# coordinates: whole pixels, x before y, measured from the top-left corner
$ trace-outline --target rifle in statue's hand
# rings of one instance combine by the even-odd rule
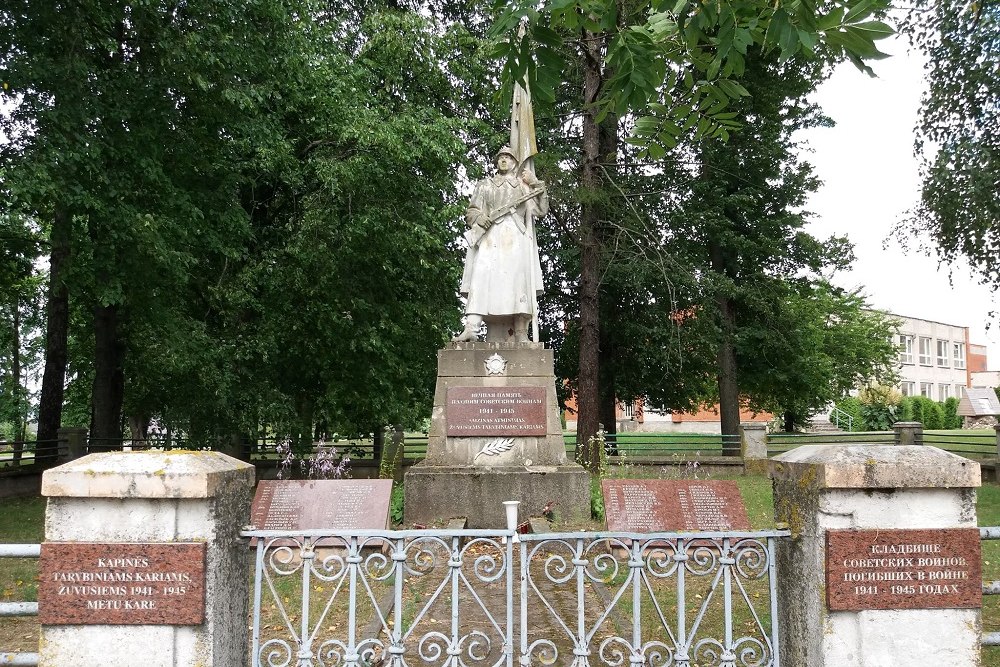
[[[521,196],[505,207],[495,211],[487,217],[485,225],[477,223],[470,228],[464,233],[464,237],[471,248],[476,248],[490,227],[506,215],[511,214],[514,218],[518,228],[521,233],[525,233],[526,229],[522,220],[516,214],[518,206],[531,199],[538,196],[544,192],[545,188],[541,187]]]

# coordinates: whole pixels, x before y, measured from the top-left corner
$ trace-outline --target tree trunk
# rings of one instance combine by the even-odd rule
[[[120,305],[99,305],[94,307],[94,332],[95,336],[94,377],[92,392],[92,411],[90,431],[92,441],[101,449],[119,449],[122,445],[122,410],[124,391],[124,347],[120,330]]]
[[[721,331],[721,336],[717,353],[717,377],[719,392],[720,425],[722,435],[739,436],[740,414],[738,377],[738,368],[733,340],[736,327],[735,317],[731,300],[724,294],[720,294],[716,297]],[[721,246],[715,242],[710,242],[709,247],[712,269],[722,277],[726,275],[726,268]],[[723,454],[729,456],[737,456],[741,453],[738,441],[723,442]]]
[[[783,416],[783,428],[784,432],[789,433],[794,433],[794,426],[795,422],[794,415],[791,411],[786,411]]]
[[[608,284],[600,284],[599,289],[599,364],[601,388],[601,422],[608,434],[617,434],[617,409],[618,403],[615,360],[617,352],[614,348],[612,330],[618,320],[617,315],[619,301],[617,290],[610,294]],[[599,159],[602,179],[614,178],[616,171],[619,137],[617,116],[609,114],[598,126]],[[600,210],[600,218],[597,222],[596,233],[599,248],[605,247],[609,228],[608,211],[606,207]],[[611,74],[609,69],[604,68],[602,84]],[[618,455],[617,446],[609,447],[609,454]]]
[[[607,328],[613,317],[609,311],[612,306],[607,295],[602,292],[600,331],[601,329],[599,356],[601,385],[600,390],[600,422],[608,436],[617,436],[617,413],[618,401],[615,389],[616,381],[612,341]],[[618,455],[617,443],[613,439],[606,443],[606,450],[609,455]]]
[[[128,416],[128,421],[131,438],[131,445],[133,449],[145,449],[148,445],[148,432],[150,420],[147,416],[133,414]]]
[[[37,440],[51,444],[42,444],[36,454],[36,461],[52,460],[56,457],[58,430],[61,425],[61,414],[63,406],[67,360],[67,337],[69,317],[69,295],[66,283],[66,274],[71,246],[72,216],[62,208],[55,211],[50,236],[51,247],[46,309],[45,362],[39,404]]]
[[[577,447],[583,454],[580,462],[593,473],[598,473],[601,460],[600,444],[590,440],[598,432],[600,417],[600,337],[599,314],[600,250],[598,230],[600,215],[599,206],[594,197],[587,196],[581,204],[580,230],[581,262],[579,288],[579,361],[577,395],[578,418],[577,425]],[[582,55],[584,74],[584,111],[582,125],[581,185],[584,191],[595,191],[601,186],[600,163],[600,140],[596,115],[598,110],[592,106],[599,94],[602,82],[602,35],[584,31]]]
[[[25,434],[25,423],[22,397],[20,347],[21,343],[20,336],[20,297],[15,293],[13,304],[13,322],[11,360],[10,395],[14,405],[14,415],[12,453],[13,465],[19,466],[22,456]]]

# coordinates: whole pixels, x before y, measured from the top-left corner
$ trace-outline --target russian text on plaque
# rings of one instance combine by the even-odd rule
[[[977,608],[982,606],[981,544],[978,528],[963,529],[907,529],[829,530],[826,534],[826,587],[828,608],[833,611],[956,608]]]

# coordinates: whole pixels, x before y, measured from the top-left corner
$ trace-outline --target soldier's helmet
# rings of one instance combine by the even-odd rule
[[[516,164],[518,161],[517,156],[513,153],[512,149],[508,146],[503,146],[496,154],[494,161],[498,160],[501,155],[508,155]]]

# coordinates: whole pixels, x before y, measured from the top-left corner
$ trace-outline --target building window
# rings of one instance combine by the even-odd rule
[[[943,340],[937,340],[937,365],[940,367],[949,367],[949,341]]]
[[[960,401],[963,397],[963,392],[965,388],[965,385],[955,384],[955,395]]]
[[[913,336],[909,335],[901,334],[899,336],[899,361],[903,364],[913,364]]]
[[[903,396],[914,396],[914,382],[908,381],[904,381],[900,383],[900,391]]]
[[[939,385],[939,396],[938,400],[942,402],[946,401],[950,396],[951,386],[943,383]]]
[[[920,385],[920,395],[928,398],[932,398],[933,387],[933,383],[921,382]]]
[[[954,368],[959,369],[966,369],[966,362],[965,347],[964,343],[954,343],[953,350]]]
[[[930,366],[932,365],[932,339],[928,337],[919,337],[919,365]]]

